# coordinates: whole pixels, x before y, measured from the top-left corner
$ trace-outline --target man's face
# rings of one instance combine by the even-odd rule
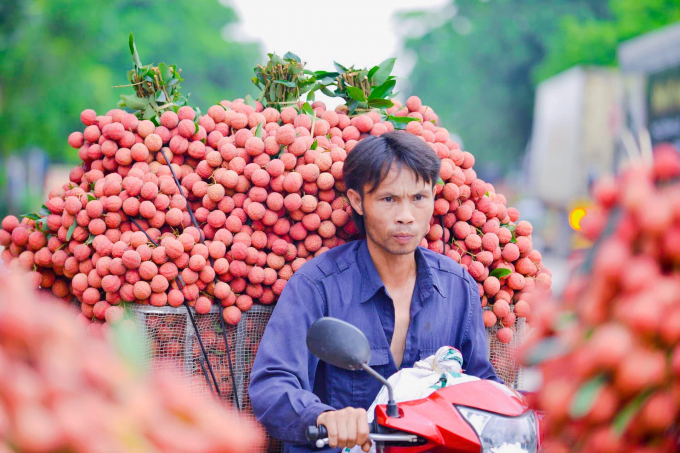
[[[356,191],[350,190],[348,194],[353,207],[359,213],[363,215],[367,236],[371,241],[391,254],[400,255],[413,253],[429,229],[429,223],[434,211],[434,190],[431,184],[422,180],[418,181],[415,174],[405,166],[400,172],[394,164],[384,181],[372,193],[364,192],[363,202]]]

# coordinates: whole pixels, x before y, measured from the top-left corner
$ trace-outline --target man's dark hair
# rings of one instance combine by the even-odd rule
[[[377,189],[387,176],[393,164],[400,170],[406,167],[414,173],[417,181],[422,180],[434,186],[438,180],[439,176],[441,161],[435,151],[423,140],[409,133],[399,132],[391,132],[376,136],[368,137],[359,142],[356,146],[348,155],[343,165],[344,181],[347,189],[353,189],[358,192],[363,200],[365,187],[368,194]],[[365,226],[362,216],[353,211],[353,218],[361,234],[365,234]]]

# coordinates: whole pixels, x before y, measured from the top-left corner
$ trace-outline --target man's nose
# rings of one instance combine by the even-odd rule
[[[400,204],[395,221],[401,224],[409,224],[414,222],[415,218],[412,212],[413,206],[409,202],[405,202]]]

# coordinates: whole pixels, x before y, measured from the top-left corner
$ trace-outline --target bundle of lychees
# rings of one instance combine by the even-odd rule
[[[666,146],[656,152],[653,167],[639,163],[625,170],[617,180],[604,179],[595,186],[593,196],[598,205],[581,221],[587,238],[598,241],[580,271],[574,276],[559,301],[542,301],[534,307],[536,320],[524,352],[525,359],[532,365],[538,364],[543,374],[543,384],[536,398],[537,409],[545,412],[544,428],[548,441],[544,449],[551,452],[678,452],[678,431],[680,427],[680,215],[680,153]]]
[[[248,452],[259,447],[264,439],[262,432],[253,422],[240,419],[213,399],[197,397],[186,389],[186,385],[174,370],[163,370],[151,375],[135,367],[135,361],[125,361],[103,340],[89,337],[83,327],[78,324],[72,310],[47,295],[36,295],[21,271],[11,276],[0,275],[0,452],[92,452],[96,451],[125,452]],[[116,326],[122,336],[136,332],[135,326],[124,325],[129,321],[122,321]]]
[[[85,130],[71,134],[69,141],[84,162],[71,171],[70,182],[51,191],[43,211],[20,220],[11,216],[1,221],[0,244],[7,247],[1,257],[7,262],[16,261],[34,273],[35,283],[63,298],[77,297],[86,318],[105,320],[111,308],[123,302],[177,306],[187,301],[200,313],[208,313],[214,303],[222,305],[224,320],[233,325],[253,303],[273,304],[294,272],[314,256],[358,237],[343,181],[343,161],[361,139],[399,129],[422,138],[443,160],[431,228],[422,245],[460,262],[479,283],[481,304],[494,306],[484,314],[485,325],[504,324],[497,335],[502,342],[511,341],[515,319],[529,314],[528,298],[535,288],[550,290],[551,274],[541,263],[541,254],[532,249],[532,225],[518,219],[519,215],[491,185],[476,177],[473,154],[460,150],[433,111],[413,95],[404,106],[391,98],[395,80],[390,74],[393,58],[367,72],[337,65],[338,72],[306,71],[296,56],[288,54],[282,59],[274,54],[267,66],[256,69],[256,84],[264,87],[260,101],[239,99],[212,105],[204,116],[173,101],[162,107],[155,99],[178,98],[157,87],[143,102],[127,96],[124,104],[140,111],[131,114],[117,108],[101,116],[88,109],[80,114]],[[317,89],[344,98],[347,103],[329,111],[322,102],[304,103],[298,101],[301,93],[313,94]],[[176,89],[177,69],[161,65],[139,80],[161,80]]]

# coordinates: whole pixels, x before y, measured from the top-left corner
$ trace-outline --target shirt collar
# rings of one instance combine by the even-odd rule
[[[384,285],[373,262],[367,245],[367,241],[364,239],[357,252],[357,259],[361,275],[361,303],[367,302],[378,291],[385,286]],[[442,292],[437,275],[433,271],[429,265],[420,247],[415,250],[415,257],[417,265],[417,279],[416,283],[423,299],[427,298],[432,293],[433,287],[442,297],[446,297]]]
[[[367,240],[363,239],[357,253],[357,259],[361,275],[361,303],[367,302],[374,294],[382,288],[384,288],[384,284],[381,279],[370,255],[367,245]]]

